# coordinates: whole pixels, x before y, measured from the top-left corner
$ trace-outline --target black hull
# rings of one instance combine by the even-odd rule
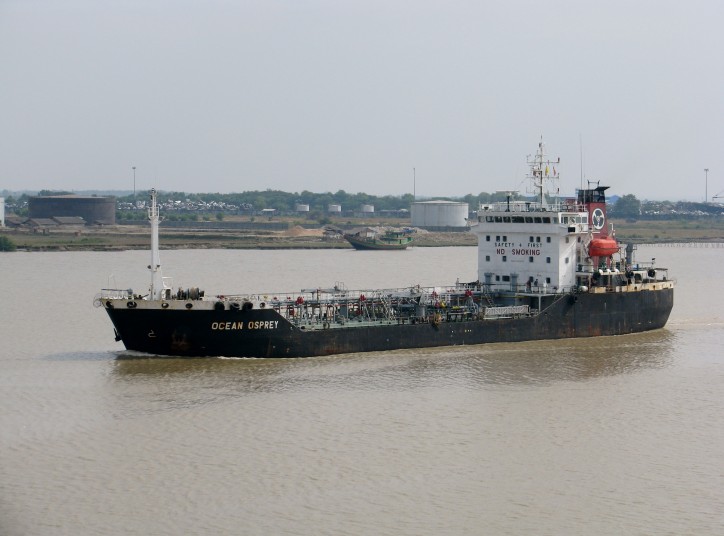
[[[120,338],[128,350],[163,356],[210,356],[280,358],[432,347],[628,334],[662,328],[666,323],[673,306],[673,288],[652,291],[571,294],[563,296],[537,315],[529,317],[441,322],[437,323],[394,323],[355,327],[354,320],[343,327],[335,325],[326,329],[299,329],[271,309],[235,310],[166,310],[150,308],[127,309],[119,307],[106,309]]]

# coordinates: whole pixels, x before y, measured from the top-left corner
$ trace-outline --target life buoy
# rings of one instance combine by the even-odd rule
[[[163,302],[161,305],[161,306],[163,309],[167,309],[169,307],[169,303],[167,302]]]
[[[240,304],[237,302],[234,302],[230,303],[230,309],[235,310],[239,310],[240,308]]]
[[[185,304],[186,310],[187,308],[189,310],[193,308],[193,304],[189,302]]]
[[[219,301],[215,303],[214,308],[215,310],[220,311],[225,309],[225,306],[223,302]]]
[[[135,301],[130,301],[128,302],[127,303],[127,307],[131,309],[137,307],[137,305]]]
[[[650,278],[654,278],[656,275],[656,270],[652,268],[648,270],[648,275]]]

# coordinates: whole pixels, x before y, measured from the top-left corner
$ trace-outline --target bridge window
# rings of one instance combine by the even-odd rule
[[[549,264],[551,263],[551,257],[546,257],[546,263]]]
[[[529,258],[529,262],[532,263],[534,262],[534,257],[530,256]]]
[[[542,223],[542,218],[540,217],[534,217],[534,222],[537,223]]]
[[[485,260],[487,261],[485,262],[490,262],[491,257],[488,255]]]
[[[547,238],[546,236],[546,241],[547,243],[551,243],[551,238],[549,235]]]
[[[549,217],[543,217],[543,223],[551,223],[551,218]]]
[[[486,241],[490,242],[489,241],[491,240],[491,236],[490,235],[486,235]]]
[[[505,256],[502,256],[502,260],[503,262],[507,262],[507,256],[503,255]]]
[[[505,275],[501,277],[504,282],[509,282],[510,280],[510,276],[506,275]]]

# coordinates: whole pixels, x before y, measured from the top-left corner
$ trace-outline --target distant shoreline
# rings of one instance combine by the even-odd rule
[[[192,224],[185,228],[160,228],[160,246],[162,250],[192,249],[350,249],[350,245],[343,239],[331,239],[325,236],[322,227],[312,229],[295,226],[283,231],[218,229],[206,229]],[[118,225],[105,227],[86,227],[29,231],[4,228],[0,233],[10,239],[19,251],[116,251],[149,249],[150,231],[147,225]],[[617,239],[622,243],[653,243],[724,242],[724,221],[718,218],[710,220],[641,220],[636,222],[614,221]],[[416,233],[413,247],[453,247],[478,245],[474,234],[465,231],[457,232],[431,232],[420,230]]]

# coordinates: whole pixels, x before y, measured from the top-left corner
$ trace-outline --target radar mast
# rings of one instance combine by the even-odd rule
[[[559,179],[556,167],[560,162],[560,157],[556,160],[549,160],[545,152],[545,146],[541,137],[535,156],[528,155],[527,160],[529,167],[529,171],[526,177],[530,180],[529,192],[534,194],[542,209],[550,207],[546,202],[544,189],[547,182],[551,187],[545,191],[552,192],[552,187]],[[556,187],[555,192],[557,196],[559,189]]]

